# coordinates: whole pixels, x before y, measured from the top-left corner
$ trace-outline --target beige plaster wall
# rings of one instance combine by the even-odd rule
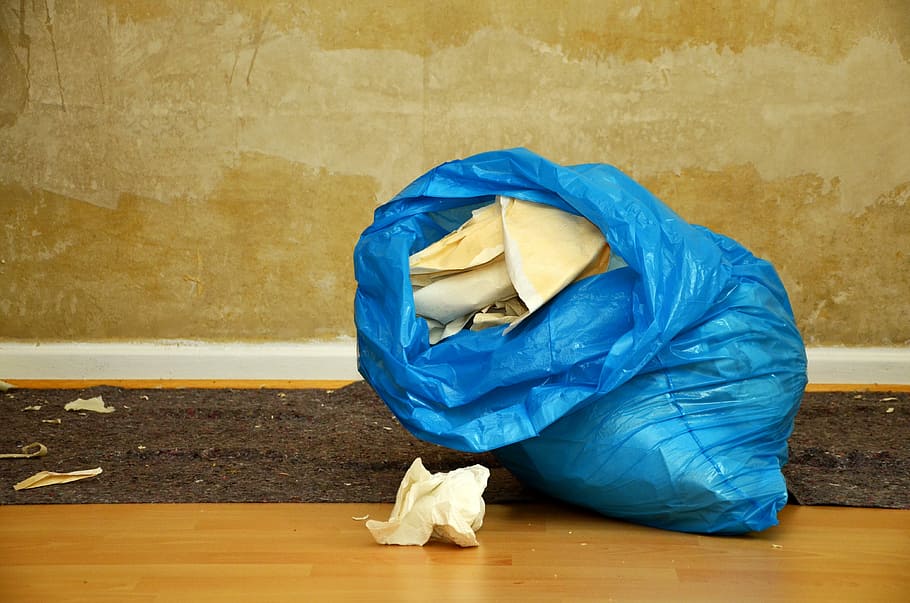
[[[908,345],[910,335],[910,2],[895,1],[529,2],[514,0],[269,3],[251,0],[171,1],[147,0],[3,0],[0,11],[0,340],[68,341],[184,339],[258,341],[326,340],[353,335],[351,251],[374,209],[426,169],[446,160],[493,148],[526,146],[561,163],[604,161],[628,171],[688,219],[731,235],[776,264],[788,288],[806,341],[814,345]]]

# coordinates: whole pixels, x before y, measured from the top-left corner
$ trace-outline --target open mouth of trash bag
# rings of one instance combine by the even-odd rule
[[[787,441],[806,381],[805,351],[784,288],[772,266],[729,238],[685,221],[632,179],[605,163],[562,167],[522,148],[490,152],[436,166],[379,209],[354,250],[355,273],[358,283],[355,305],[359,370],[404,425],[419,438],[463,451],[494,451],[502,463],[530,486],[608,515],[665,528],[704,533],[738,533],[772,526],[787,497],[781,469],[787,458]],[[485,243],[467,240],[474,229],[486,232]]]
[[[498,196],[495,201],[474,211],[471,217],[459,229],[411,256],[409,262],[416,314],[426,319],[430,332],[430,343],[434,344],[466,328],[478,330],[505,325],[505,335],[571,283],[608,269],[611,254],[604,235],[587,219],[547,205]]]

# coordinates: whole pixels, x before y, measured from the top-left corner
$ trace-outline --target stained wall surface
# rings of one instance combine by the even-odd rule
[[[910,4],[905,0],[812,1],[600,2],[531,3],[515,0],[310,2],[111,0],[4,0],[0,10],[0,341],[83,341],[186,339],[221,341],[325,341],[353,335],[351,249],[376,207],[428,168],[444,161],[495,148],[525,146],[560,163],[606,162],[624,169],[688,219],[732,236],[776,265],[788,289],[808,345],[909,345],[910,331]]]

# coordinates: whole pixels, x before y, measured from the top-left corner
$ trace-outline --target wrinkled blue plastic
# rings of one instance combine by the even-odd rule
[[[502,463],[527,484],[560,498],[612,516],[669,529],[706,533],[743,533],[773,526],[788,497],[781,468],[787,459],[787,442],[806,381],[805,350],[784,288],[772,266],[732,240],[683,220],[644,188],[615,168],[604,164],[559,166],[523,148],[485,153],[435,167],[375,212],[374,223],[362,234],[354,253],[357,287],[355,309],[360,372],[410,432],[430,442],[465,451],[494,451]],[[629,265],[574,283],[506,336],[501,328],[462,332],[430,347],[426,323],[415,316],[407,257],[458,227],[477,206],[491,202],[497,193],[546,204],[585,216],[604,232],[612,249]]]

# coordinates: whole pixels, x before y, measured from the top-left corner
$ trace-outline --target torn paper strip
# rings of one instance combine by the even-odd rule
[[[43,444],[37,442],[21,447],[21,453],[10,453],[0,454],[0,459],[25,459],[41,457],[47,455],[48,449]]]
[[[80,398],[68,403],[64,406],[64,410],[69,411],[88,411],[100,413],[111,413],[115,411],[115,408],[111,406],[106,406],[101,396],[97,396],[89,399],[82,399]]]
[[[446,473],[430,473],[423,465],[421,459],[417,457],[402,480],[390,518],[385,522],[373,520],[367,521],[366,526],[379,544],[423,545],[431,539],[454,543],[463,547],[478,546],[476,532],[482,525],[485,512],[485,506],[482,495],[486,487],[490,472],[486,467],[479,465],[459,469]]]
[[[76,471],[65,473],[59,473],[46,471],[42,471],[14,485],[15,490],[19,490],[28,489],[66,483],[89,478],[96,476],[103,472],[100,467],[93,469]]]

